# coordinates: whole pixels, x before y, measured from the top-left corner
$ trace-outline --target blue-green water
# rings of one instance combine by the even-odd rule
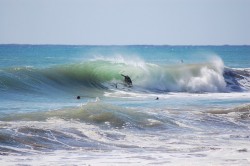
[[[178,159],[184,159],[194,165],[198,161],[204,164],[221,165],[221,164],[246,165],[250,162],[249,156],[250,94],[250,46],[75,46],[53,45],[0,45],[0,155],[6,156],[0,163],[6,164],[10,162],[16,164],[21,160],[27,164],[42,164],[45,160],[52,164],[55,158],[57,164],[62,166],[65,162],[83,164],[97,164],[118,163],[139,165],[172,164],[185,164]],[[133,86],[128,86],[121,74],[130,76]],[[234,161],[230,162],[233,157]]]
[[[223,61],[226,66],[234,68],[249,68],[250,64],[250,46],[75,46],[53,45],[0,45],[1,67],[18,66],[35,66],[39,67],[70,63],[68,62],[75,63],[81,61],[88,60],[92,58],[100,56],[109,57],[115,57],[119,56],[128,57],[138,57],[146,62],[150,62],[160,64],[178,63],[182,60],[189,63],[197,62],[201,62],[208,59],[212,56],[219,56]]]

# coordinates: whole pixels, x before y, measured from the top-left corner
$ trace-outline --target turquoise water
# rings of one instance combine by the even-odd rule
[[[249,155],[250,107],[250,46],[75,46],[53,45],[0,45],[0,154],[3,158],[0,163],[5,164],[18,164],[21,159],[24,164],[40,164],[44,163],[62,165],[69,163],[105,165],[112,163],[143,165],[167,164],[174,165],[183,165],[185,160],[191,164],[216,165],[228,164],[233,165],[246,165],[250,163]],[[134,83],[132,87],[127,86],[121,74],[128,75]]]
[[[234,68],[249,68],[250,62],[250,55],[249,57],[250,50],[250,46],[79,46],[45,45],[0,45],[1,67],[16,66],[36,66],[40,67],[53,65],[64,64],[69,62],[73,63],[90,59],[97,56],[103,56],[114,57],[120,55],[126,57],[139,57],[147,62],[158,63],[178,63],[182,60],[189,63],[198,62],[203,61],[212,56],[219,56],[223,61],[226,66]]]

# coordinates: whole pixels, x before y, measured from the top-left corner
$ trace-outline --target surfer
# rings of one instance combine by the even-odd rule
[[[124,77],[124,81],[126,84],[127,85],[131,87],[132,85],[132,81],[129,76],[124,76],[126,75],[120,74]]]

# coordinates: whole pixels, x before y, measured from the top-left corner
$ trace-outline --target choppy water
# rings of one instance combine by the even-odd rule
[[[61,46],[45,45],[41,46],[25,45],[0,45],[0,163],[7,165],[23,164],[38,165],[68,165],[72,164],[81,165],[125,165],[129,164],[138,165],[211,165],[249,165],[250,135],[250,46]],[[130,76],[133,82],[133,86],[129,87],[125,85],[122,74]],[[81,96],[80,100],[75,98]]]

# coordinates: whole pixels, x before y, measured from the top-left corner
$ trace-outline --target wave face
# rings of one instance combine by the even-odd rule
[[[128,75],[130,76],[133,82],[133,86],[132,90],[148,92],[155,92],[159,93],[170,92],[189,92],[193,93],[212,92],[225,92],[249,90],[250,87],[249,80],[250,71],[246,69],[245,70],[224,68],[223,62],[218,58],[216,58],[206,63],[190,64],[164,65],[159,65],[148,63],[141,61],[136,62],[132,61],[116,60],[112,59],[104,60],[102,59],[89,61],[82,63],[63,65],[47,68],[39,69],[31,67],[19,67],[3,69],[0,72],[0,89],[3,91],[37,92],[44,93],[53,91],[63,91],[67,92],[78,91],[99,91],[115,89],[119,89],[124,90],[125,88],[121,74]]]

